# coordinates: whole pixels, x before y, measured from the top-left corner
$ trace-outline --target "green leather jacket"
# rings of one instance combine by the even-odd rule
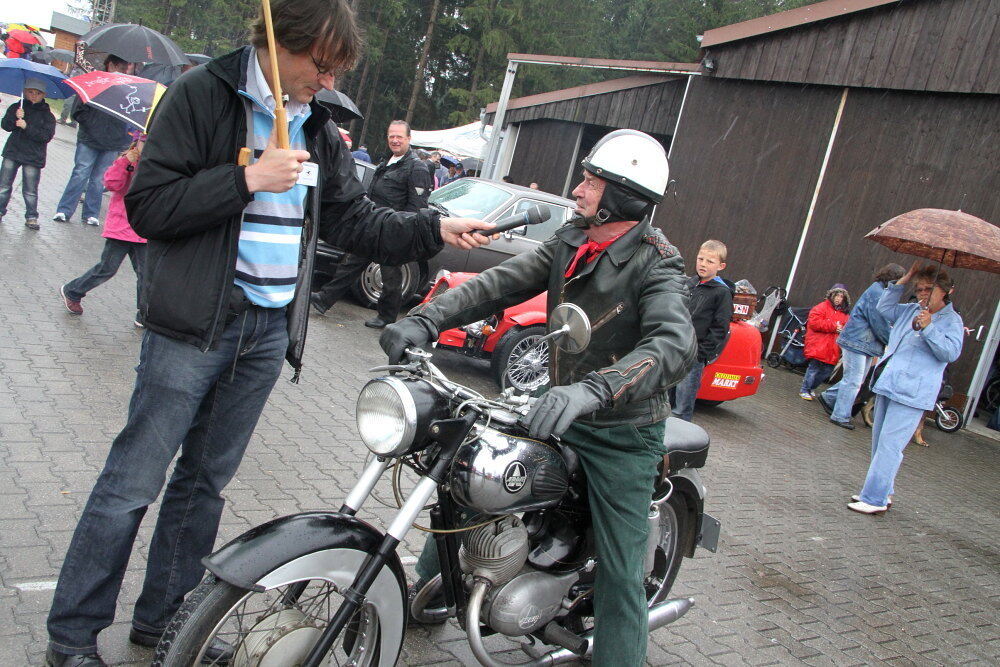
[[[667,390],[684,378],[696,357],[696,341],[688,310],[683,260],[673,245],[646,218],[570,279],[563,277],[579,246],[588,240],[582,231],[568,225],[559,229],[553,237],[533,251],[516,256],[411,311],[430,320],[438,331],[480,320],[548,290],[547,312],[562,302],[572,302],[587,312],[593,330],[589,348],[575,355],[551,347],[549,370],[552,387],[580,381],[593,371],[609,383],[613,404],[579,420],[596,428],[625,424],[645,425],[668,417],[670,412]]]

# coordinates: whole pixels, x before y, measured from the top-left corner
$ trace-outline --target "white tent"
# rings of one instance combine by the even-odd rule
[[[483,158],[492,126],[487,126],[485,132],[486,140],[481,136],[480,131],[482,124],[480,120],[467,125],[453,128],[433,131],[411,130],[411,146],[444,151],[461,158],[466,157],[472,157]]]

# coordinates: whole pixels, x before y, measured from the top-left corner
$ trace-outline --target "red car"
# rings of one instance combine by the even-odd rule
[[[489,358],[494,379],[503,388],[513,386],[519,390],[530,391],[547,383],[548,346],[532,349],[536,341],[547,333],[545,312],[547,295],[543,292],[529,300],[511,307],[484,320],[442,332],[437,346],[454,349],[477,358]],[[764,379],[761,364],[762,338],[756,327],[742,320],[731,322],[729,339],[720,357],[704,369],[698,399],[705,403],[714,404],[754,394]],[[471,278],[477,274],[455,272],[441,275],[424,301],[428,301]],[[746,304],[738,302],[734,306],[742,317],[752,314]]]

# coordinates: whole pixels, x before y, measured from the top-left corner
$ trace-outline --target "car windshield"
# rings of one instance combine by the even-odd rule
[[[510,199],[512,195],[508,191],[484,182],[467,179],[461,179],[433,192],[429,198],[429,203],[446,208],[452,215],[477,219],[483,219]]]

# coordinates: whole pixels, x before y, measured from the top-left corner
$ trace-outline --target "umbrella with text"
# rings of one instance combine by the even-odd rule
[[[145,131],[152,113],[166,89],[163,85],[151,80],[120,73],[108,72],[91,72],[64,80],[66,84],[73,88],[79,96],[81,103],[88,104],[97,109],[113,115]]]

